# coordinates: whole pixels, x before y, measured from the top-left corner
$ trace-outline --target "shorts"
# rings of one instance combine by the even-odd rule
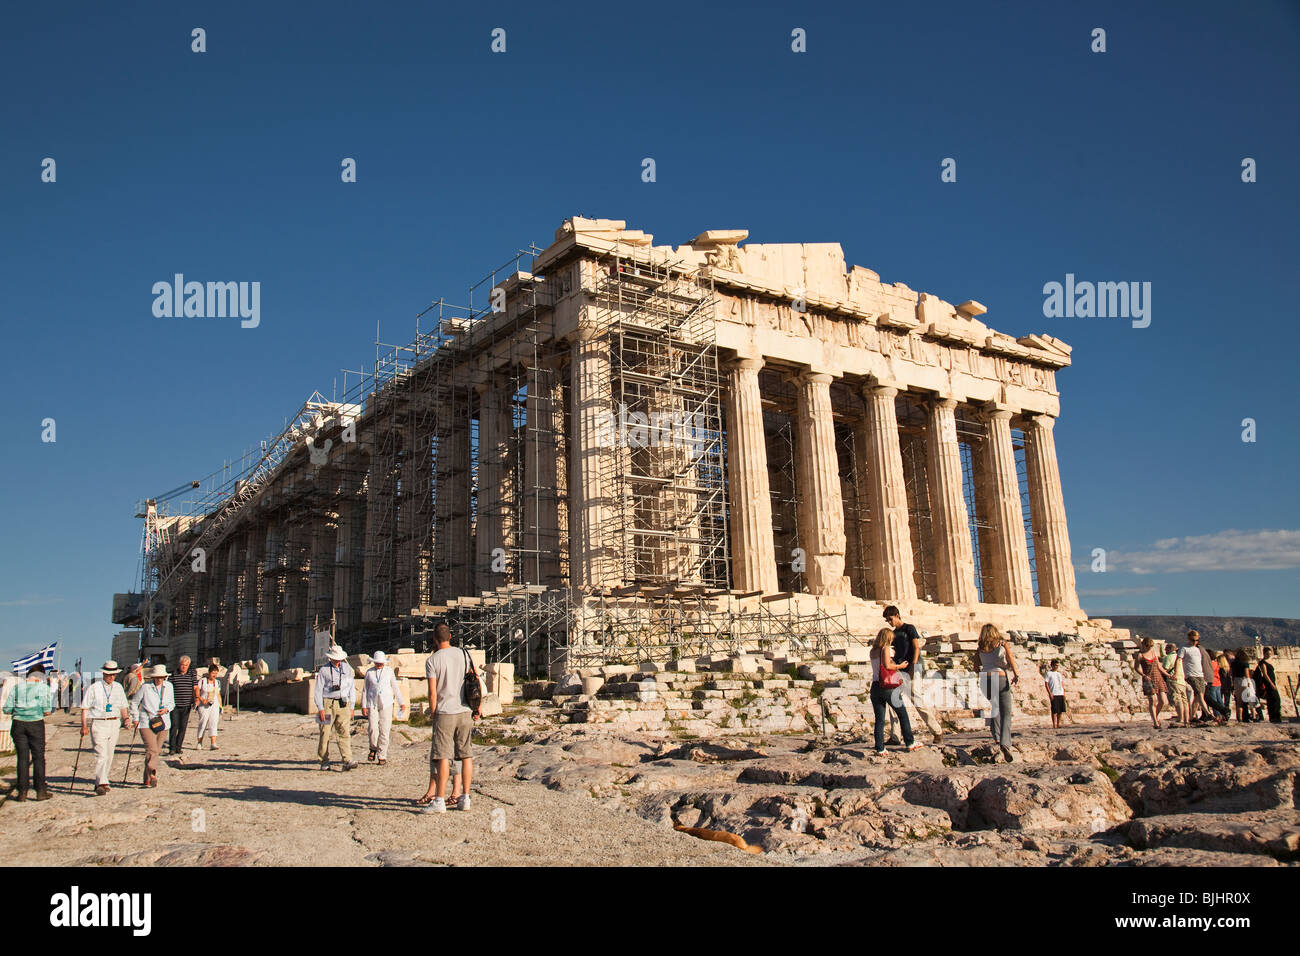
[[[1172,687],[1171,699],[1174,704],[1188,704],[1187,685],[1175,683]]]
[[[1188,676],[1186,679],[1191,688],[1191,694],[1197,697],[1203,697],[1206,687],[1206,683],[1204,679],[1199,677]]]
[[[434,762],[440,760],[462,760],[471,758],[471,739],[473,728],[472,714],[467,711],[462,713],[449,715],[436,714],[434,720],[434,730],[430,754],[431,768],[436,769]]]
[[[1065,713],[1066,709],[1066,698],[1062,695],[1056,695],[1051,697],[1051,714],[1056,715]]]

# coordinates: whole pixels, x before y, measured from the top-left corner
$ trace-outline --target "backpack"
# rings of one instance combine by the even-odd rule
[[[482,687],[473,665],[472,660],[466,649],[461,648],[466,657],[467,669],[463,681],[461,697],[462,703],[470,709],[472,713],[478,714],[480,710],[482,701]]]

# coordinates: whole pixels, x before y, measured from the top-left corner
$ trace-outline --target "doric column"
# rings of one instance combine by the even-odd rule
[[[987,491],[990,523],[993,592],[992,603],[1026,606],[1033,606],[1034,601],[1023,515],[1010,428],[1011,410],[1004,407],[996,406],[985,413],[989,434],[985,442],[986,473],[989,484]]]
[[[1048,415],[1026,415],[1026,458],[1031,519],[1035,536],[1035,558],[1038,574],[1039,597],[1041,605],[1065,609],[1075,609],[1079,607],[1058,463],[1053,434],[1055,418]]]
[[[876,600],[904,603],[917,599],[907,502],[895,403],[898,389],[892,385],[874,384],[864,387],[867,462],[873,568]]]
[[[506,584],[510,578],[507,571],[493,570],[509,559],[502,556],[507,546],[512,488],[508,471],[509,446],[513,425],[513,415],[508,387],[492,383],[478,388],[480,397],[479,418],[477,519],[476,524],[476,562],[480,589],[490,591]]]
[[[955,421],[956,400],[949,398],[939,398],[930,405],[926,434],[927,464],[933,540],[936,551],[937,596],[940,603],[955,605],[973,604],[978,600],[974,584],[974,562],[967,509],[963,492],[961,460]]]
[[[571,509],[570,518],[570,561],[572,585],[579,588],[596,589],[619,586],[606,542],[612,541],[615,530],[606,526],[607,516],[611,510],[609,497],[613,490],[604,486],[612,476],[605,474],[607,459],[616,451],[613,447],[612,411],[606,397],[611,375],[608,341],[595,337],[595,330],[588,326],[580,326],[571,346],[571,420],[569,484]]]
[[[560,587],[559,518],[559,473],[557,423],[561,421],[560,408],[559,370],[552,363],[534,370],[527,384],[525,401],[524,486],[519,492],[523,497],[524,527],[521,532],[520,551],[522,555],[520,581],[524,583]]]
[[[759,371],[764,364],[759,358],[741,358],[729,366],[726,400],[728,470],[732,555],[732,575],[734,587],[740,591],[778,592],[777,574],[767,456],[759,384]]]
[[[797,378],[796,480],[800,489],[798,517],[800,547],[804,550],[806,560],[805,583],[807,591],[814,594],[846,594],[849,584],[844,576],[845,545],[843,503],[841,496],[838,460],[830,399],[830,386],[833,376],[827,373],[807,372]]]

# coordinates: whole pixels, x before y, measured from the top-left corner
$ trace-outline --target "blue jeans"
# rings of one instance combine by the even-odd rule
[[[885,752],[885,733],[886,707],[891,707],[898,719],[901,730],[902,739],[905,745],[910,747],[914,741],[910,720],[906,709],[895,704],[892,699],[893,691],[885,687],[878,682],[874,682],[871,687],[870,697],[874,713],[874,744],[877,752]]]

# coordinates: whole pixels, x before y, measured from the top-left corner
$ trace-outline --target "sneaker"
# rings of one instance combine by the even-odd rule
[[[936,746],[938,746],[942,744],[943,735],[942,731],[933,735],[933,741]]]
[[[323,771],[327,771],[331,769],[331,764],[329,760],[323,760],[320,764],[320,769]]]
[[[457,810],[462,811],[469,811],[471,802],[469,795],[465,794],[466,795],[461,795],[457,801],[456,806]]]
[[[920,749],[922,749],[924,745],[919,742],[915,741],[910,745],[905,748],[906,752],[911,752]]]
[[[95,786],[95,794],[98,796],[107,795],[110,791],[110,786],[103,784]]]
[[[358,765],[355,761],[348,761],[343,763],[341,768],[343,772],[354,770]]]
[[[420,813],[445,813],[447,809],[445,799],[440,797],[436,797],[421,809]]]
[[[1007,763],[1014,762],[1014,757],[1012,751],[1006,747],[1002,747],[1001,750],[1004,756]]]

